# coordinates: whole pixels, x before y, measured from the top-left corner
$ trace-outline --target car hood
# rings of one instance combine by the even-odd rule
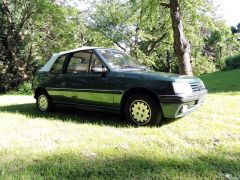
[[[161,72],[152,71],[148,70],[125,70],[120,72],[122,75],[131,76],[147,79],[157,79],[166,81],[170,81],[174,82],[178,81],[187,82],[199,81],[200,79],[194,76],[181,75],[169,73]]]

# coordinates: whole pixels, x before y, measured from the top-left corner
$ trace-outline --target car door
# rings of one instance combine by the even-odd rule
[[[92,106],[106,106],[111,107],[113,104],[113,90],[112,86],[111,77],[107,74],[103,76],[102,73],[94,73],[89,70],[92,65],[91,60],[95,58],[100,62],[100,61],[97,57],[93,52],[94,51],[81,51],[72,53],[69,58],[65,70],[65,72],[62,78],[63,80],[62,86],[62,91],[64,99],[63,98],[64,103],[82,105],[91,107]]]
[[[51,99],[55,102],[57,102],[62,101],[63,97],[62,95],[63,95],[62,91],[63,81],[62,82],[63,72],[64,63],[66,60],[67,56],[66,54],[64,55],[59,56],[52,66],[49,73],[47,74],[44,86],[45,86],[48,93],[51,97]]]
[[[87,77],[85,77],[86,82],[85,87],[86,96],[84,96],[84,100],[88,105],[92,105],[108,107],[113,107],[113,96],[114,96],[112,76],[110,71],[107,71],[107,69],[99,57],[93,52],[92,51],[91,62],[89,68],[89,72]],[[81,76],[80,79],[82,78]]]

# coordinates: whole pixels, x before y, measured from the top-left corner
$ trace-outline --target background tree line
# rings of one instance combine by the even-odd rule
[[[0,3],[0,92],[5,92],[17,88],[22,82],[30,80],[36,72],[38,68],[42,66],[54,52],[57,52],[84,46],[116,47],[129,53],[153,69],[159,71],[179,73],[179,65],[176,54],[174,50],[174,34],[168,1],[150,0],[101,0],[88,2],[88,8],[80,11],[77,3],[74,7],[65,0],[2,0]],[[179,0],[179,5],[182,18],[183,30],[188,40],[191,47],[191,61],[195,75],[221,70],[225,68],[225,59],[238,53],[240,45],[238,40],[239,26],[234,27],[229,27],[214,15],[215,10],[211,2],[207,0],[189,0],[183,1]]]

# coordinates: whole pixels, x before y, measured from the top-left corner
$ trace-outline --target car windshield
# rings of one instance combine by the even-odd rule
[[[142,65],[139,61],[133,58],[125,53],[118,50],[110,49],[100,49],[98,50],[105,59],[109,65],[112,69],[146,69],[146,67]]]

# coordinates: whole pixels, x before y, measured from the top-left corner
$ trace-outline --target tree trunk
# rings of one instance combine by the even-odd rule
[[[189,42],[187,40],[185,36],[183,31],[183,27],[181,18],[180,13],[179,0],[170,0],[170,7],[172,23],[173,30],[174,36],[174,49],[176,54],[179,61],[179,66],[180,74],[183,75],[192,75],[191,56],[190,57],[191,50],[191,46]]]

